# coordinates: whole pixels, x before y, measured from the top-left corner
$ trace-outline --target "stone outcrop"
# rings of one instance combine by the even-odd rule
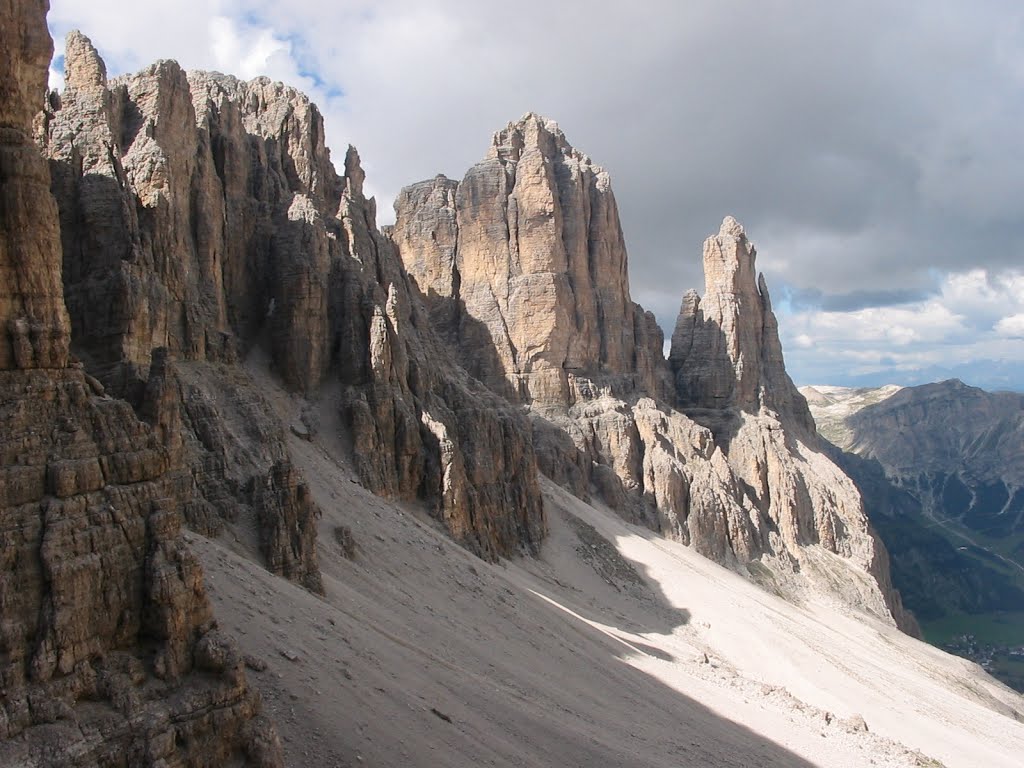
[[[81,370],[0,371],[5,430],[0,445],[0,575],[0,602],[4,607],[0,653],[0,763],[44,765],[215,764],[238,760],[250,765],[278,765],[281,757],[272,728],[259,717],[259,699],[247,686],[238,655],[214,669],[203,661],[202,648],[215,633],[199,564],[182,542],[178,472],[167,450],[125,402],[98,395]]]
[[[67,37],[66,87],[49,114],[46,143],[61,215],[66,291],[77,350],[102,382],[115,393],[135,398],[146,379],[152,349],[167,348],[173,359],[232,362],[249,349],[260,329],[268,328],[281,375],[294,389],[315,389],[326,370],[326,285],[326,244],[303,240],[311,235],[308,219],[321,207],[337,209],[341,183],[323,145],[322,116],[303,94],[263,78],[246,84],[229,77],[186,73],[173,61],[162,61],[134,75],[106,81],[104,66],[89,40],[75,31]]]
[[[738,221],[726,216],[718,234],[705,240],[703,255],[706,291],[702,298],[692,291],[684,295],[675,328],[668,362],[674,376],[677,406],[711,431],[753,512],[751,518],[760,541],[755,551],[775,554],[784,553],[806,569],[806,549],[813,546],[842,556],[875,579],[886,608],[907,631],[918,632],[912,618],[903,611],[899,596],[891,585],[887,553],[869,524],[858,488],[823,451],[807,403],[786,373],[778,330],[764,277],[755,272],[756,251]]]
[[[376,493],[395,498],[424,498],[457,541],[487,559],[524,551],[535,552],[546,530],[530,424],[525,417],[464,372],[432,329],[430,319],[396,253],[394,243],[374,227],[374,204],[363,196],[361,171],[353,149],[346,161],[346,185],[338,215],[349,256],[339,304],[342,381],[347,385],[346,415],[356,446],[356,465],[365,484]]]
[[[195,529],[214,536],[224,525],[261,531],[257,548],[268,567],[318,589],[314,522],[318,515],[295,468],[289,467],[283,429],[260,404],[259,388],[237,361],[266,349],[274,371],[290,390],[311,394],[333,380],[343,384],[345,420],[353,427],[356,465],[364,482],[377,493],[400,498],[424,498],[457,539],[487,558],[535,548],[545,526],[529,423],[446,360],[388,239],[375,226],[375,202],[364,195],[359,155],[350,148],[339,176],[324,145],[323,117],[303,94],[261,77],[247,83],[225,75],[183,71],[173,62],[160,62],[139,73],[106,81],[103,65],[88,39],[73,32],[67,43],[67,89],[51,99],[45,143],[61,213],[67,297],[76,352],[106,388],[143,409],[152,384],[153,351],[160,348],[177,376],[161,389],[163,415],[182,426],[181,447],[196,490],[185,517]]]
[[[33,145],[33,123],[44,96],[52,44],[45,26],[30,22],[37,16],[45,17],[45,3],[4,0],[0,16],[4,25],[0,51],[0,201],[3,229],[0,235],[0,370],[62,367],[67,363],[70,328],[61,285],[59,235],[55,226],[38,226],[38,221],[55,222],[56,207],[48,189],[49,179],[46,166]]]
[[[626,251],[608,174],[571,146],[554,122],[530,113],[496,134],[486,159],[469,170],[460,183],[441,176],[404,188],[396,203],[396,224],[390,235],[427,308],[432,323],[466,369],[495,392],[529,407],[540,470],[584,499],[594,493],[628,517],[689,544],[707,556],[743,569],[750,563],[764,564],[792,584],[794,570],[812,571],[812,560],[861,573],[856,589],[848,589],[824,572],[816,583],[881,616],[903,615],[889,581],[884,550],[868,527],[856,488],[818,449],[810,411],[785,372],[777,325],[764,281],[754,273],[754,250],[732,217],[705,246],[706,295],[686,294],[667,362],[662,353],[663,338],[654,317],[632,302],[629,292]],[[805,556],[812,548],[828,555]]]
[[[658,392],[662,337],[657,325],[629,298],[626,249],[608,173],[570,145],[556,123],[531,113],[495,134],[487,158],[469,170],[460,184],[441,176],[404,189],[397,201],[393,237],[407,269],[448,341],[455,344],[465,369],[499,393],[517,402],[564,406],[573,400],[573,376],[605,380],[618,391]]]
[[[777,323],[763,276],[755,272],[756,251],[738,222],[730,216],[725,218],[718,235],[710,237],[704,243],[703,258],[706,292],[702,299],[693,290],[684,295],[672,338],[669,362],[674,378],[677,401],[684,409],[735,410],[754,413],[763,408],[779,414],[790,429],[801,429],[803,434],[814,435],[814,424],[803,396],[799,394],[785,370]]]
[[[61,287],[61,249],[56,206],[50,194],[48,167],[32,141],[33,119],[39,108],[52,47],[45,25],[46,3],[33,0],[6,0],[0,14],[0,195],[0,266],[4,331],[0,366],[0,564],[0,762],[5,765],[87,766],[243,764],[274,767],[282,762],[274,729],[259,716],[259,699],[247,686],[240,659],[228,640],[215,631],[200,568],[181,538],[180,466],[154,430],[141,422],[128,404],[104,395],[102,385],[68,360],[69,324]]]

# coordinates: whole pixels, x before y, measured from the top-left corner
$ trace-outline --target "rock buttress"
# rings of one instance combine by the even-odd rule
[[[180,383],[166,389],[178,393],[183,450],[195,484],[197,501],[185,509],[190,525],[210,535],[244,517],[258,521],[264,559],[270,568],[315,585],[315,510],[305,510],[298,472],[278,464],[288,459],[280,427],[261,413],[259,388],[235,362],[267,351],[274,371],[289,389],[314,396],[323,384],[341,380],[344,415],[354,431],[355,464],[365,485],[386,496],[424,499],[457,539],[487,558],[536,548],[545,529],[529,421],[460,372],[421,314],[392,246],[375,227],[375,202],[363,196],[359,155],[350,148],[339,176],[324,145],[321,113],[301,93],[261,77],[247,83],[219,74],[183,71],[173,62],[160,62],[136,74],[107,81],[94,48],[74,32],[68,41],[67,90],[51,102],[46,146],[62,216],[66,291],[72,311],[73,347],[97,378],[141,408],[156,349],[163,349]]]
[[[0,374],[0,582],[0,763],[54,766],[215,765],[233,762],[264,767],[281,765],[280,747],[272,727],[259,715],[259,698],[247,685],[239,655],[215,629],[204,591],[202,571],[180,535],[182,495],[173,456],[125,402],[102,395],[102,385],[68,362],[68,316],[60,290],[61,260],[57,210],[48,190],[49,172],[32,139],[32,126],[52,49],[45,22],[46,2],[5,0],[0,17],[0,161],[3,202],[0,212],[0,263],[4,272],[4,320],[8,323]]]

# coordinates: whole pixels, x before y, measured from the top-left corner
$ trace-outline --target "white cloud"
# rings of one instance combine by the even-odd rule
[[[830,312],[815,310],[779,313],[789,367],[797,380],[821,379],[821,369],[834,371],[833,380],[839,381],[847,377],[890,371],[896,381],[901,373],[998,361],[1024,362],[1024,337],[1024,275],[1014,270],[993,274],[980,268],[946,275],[936,296],[925,300],[897,306],[867,308],[848,312]],[[814,351],[809,353],[808,337],[814,340]]]
[[[995,326],[996,334],[1010,338],[1024,338],[1024,314],[1018,314],[1002,318]]]
[[[266,75],[275,79],[287,80],[297,78],[298,74],[291,61],[290,46],[286,41],[276,38],[270,28],[242,28],[231,19],[224,16],[214,16],[208,23],[212,55],[218,69],[244,79],[250,79],[259,75]]]
[[[784,318],[785,326],[798,346],[806,347],[801,338],[814,338],[817,343],[868,342],[888,342],[898,346],[905,346],[913,342],[938,342],[965,333],[964,316],[955,313],[938,301],[929,301],[907,307],[875,307],[849,312],[826,312],[822,311],[800,312]]]
[[[51,66],[48,72],[48,89],[53,90],[62,91],[64,88],[64,76],[63,71]]]
[[[684,289],[701,286],[700,244],[728,212],[739,217],[756,243],[772,293],[819,294],[829,308],[883,304],[877,311],[779,314],[792,363],[810,365],[842,349],[875,350],[879,365],[912,363],[911,354],[973,356],[992,340],[1008,341],[996,325],[1023,312],[1024,278],[1008,271],[1024,262],[1024,134],[1015,129],[1024,119],[1020,38],[1024,7],[1010,0],[973,5],[944,0],[918,2],[738,4],[704,0],[653,0],[631,6],[628,25],[615,4],[520,0],[515,10],[473,0],[180,0],[174,4],[152,0],[52,0],[50,23],[57,36],[76,26],[92,37],[113,74],[140,68],[158,57],[176,58],[187,68],[221,69],[244,77],[265,74],[305,89],[324,111],[328,143],[337,158],[349,142],[357,145],[383,222],[401,186],[442,172],[456,179],[486,153],[490,133],[530,109],[557,119],[573,143],[611,171],[629,249],[633,296],[655,311],[669,334]],[[936,295],[913,304],[893,303],[930,292]],[[721,40],[730,40],[729,56],[722,56]]]

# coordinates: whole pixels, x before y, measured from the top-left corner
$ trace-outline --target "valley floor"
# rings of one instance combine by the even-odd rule
[[[266,660],[266,670],[249,672],[279,730],[289,766],[782,766],[1017,766],[1024,751],[1024,700],[974,666],[865,617],[849,617],[811,598],[801,607],[779,599],[688,549],[627,524],[607,510],[588,505],[545,483],[550,533],[539,558],[487,565],[453,544],[419,508],[375,498],[354,481],[331,396],[320,401],[321,430],[311,442],[294,437],[289,445],[322,510],[319,553],[327,597],[319,598],[262,570],[229,535],[215,542],[190,533],[191,544],[202,559],[219,624],[237,638],[244,651]],[[268,379],[268,396],[285,421],[295,418],[305,402],[275,391]],[[335,535],[341,525],[352,531],[356,557],[347,560]]]

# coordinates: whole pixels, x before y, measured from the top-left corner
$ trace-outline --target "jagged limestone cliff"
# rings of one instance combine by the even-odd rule
[[[281,764],[280,749],[273,728],[259,716],[259,700],[247,685],[239,652],[214,627],[200,568],[180,536],[182,503],[179,463],[153,430],[141,422],[128,404],[103,394],[102,385],[69,360],[70,325],[63,297],[60,236],[47,165],[33,142],[33,120],[41,104],[52,46],[45,23],[46,3],[38,0],[5,0],[0,6],[0,320],[0,417],[4,425],[0,443],[0,759],[3,765],[77,766]]]
[[[290,391],[312,398],[336,386],[360,478],[374,493],[423,501],[456,540],[487,559],[537,551],[546,530],[538,468],[579,495],[600,497],[627,515],[794,596],[811,587],[883,617],[904,621],[880,548],[846,479],[815,447],[812,424],[786,375],[766,287],[753,281],[753,249],[731,219],[708,247],[708,294],[687,296],[668,363],[657,321],[629,298],[626,250],[608,174],[571,146],[553,122],[531,114],[496,134],[487,158],[457,183],[440,177],[403,190],[393,231],[379,232],[356,151],[350,147],[340,175],[329,160],[320,111],[297,91],[261,78],[248,82],[159,62],[137,74],[110,79],[91,41],[75,32],[66,41],[66,90],[43,97],[49,45],[43,2],[1,0],[9,24],[0,40],[0,170],[3,180],[0,252],[0,374],[5,422],[0,487],[3,622],[0,631],[0,758],[44,764],[277,764],[280,749],[244,679],[240,656],[213,626],[199,568],[178,535],[183,522],[211,537],[227,529],[269,569],[316,592],[323,589],[316,556],[317,508],[247,362],[265,356]]]
[[[349,147],[342,176],[335,171],[324,143],[323,117],[302,93],[260,77],[248,83],[220,74],[183,72],[175,62],[162,61],[139,73],[107,81],[103,64],[87,38],[72,32],[67,43],[65,92],[51,99],[45,140],[61,215],[67,295],[75,350],[100,381],[138,406],[150,386],[153,350],[163,349],[171,384],[162,387],[163,410],[180,430],[198,501],[186,509],[189,524],[213,535],[225,524],[259,530],[261,551],[269,567],[319,590],[315,548],[315,510],[288,458],[281,427],[266,416],[257,386],[237,364],[253,352],[268,352],[273,369],[290,389],[310,395],[334,381],[344,386],[344,414],[353,431],[355,462],[364,482],[377,493],[405,499],[425,498],[455,538],[487,558],[535,548],[545,528],[528,421],[445,360],[389,242],[376,229],[374,200],[365,198],[358,154]],[[236,410],[236,419],[217,411]]]
[[[818,449],[810,412],[785,372],[776,323],[763,279],[754,275],[754,252],[737,221],[727,218],[719,235],[705,243],[706,295],[686,294],[668,362],[661,356],[662,336],[653,317],[629,298],[626,251],[608,174],[571,146],[553,121],[530,114],[495,134],[487,159],[470,169],[461,183],[440,177],[405,188],[397,200],[393,240],[434,321],[465,367],[499,394],[527,405],[532,413],[538,459],[544,472],[583,498],[594,492],[624,513],[688,544],[720,562],[765,564],[788,583],[794,570],[822,570],[811,582],[879,614],[904,616],[889,582],[885,552],[869,528],[855,487]],[[862,576],[848,581],[837,575],[847,566]]]

